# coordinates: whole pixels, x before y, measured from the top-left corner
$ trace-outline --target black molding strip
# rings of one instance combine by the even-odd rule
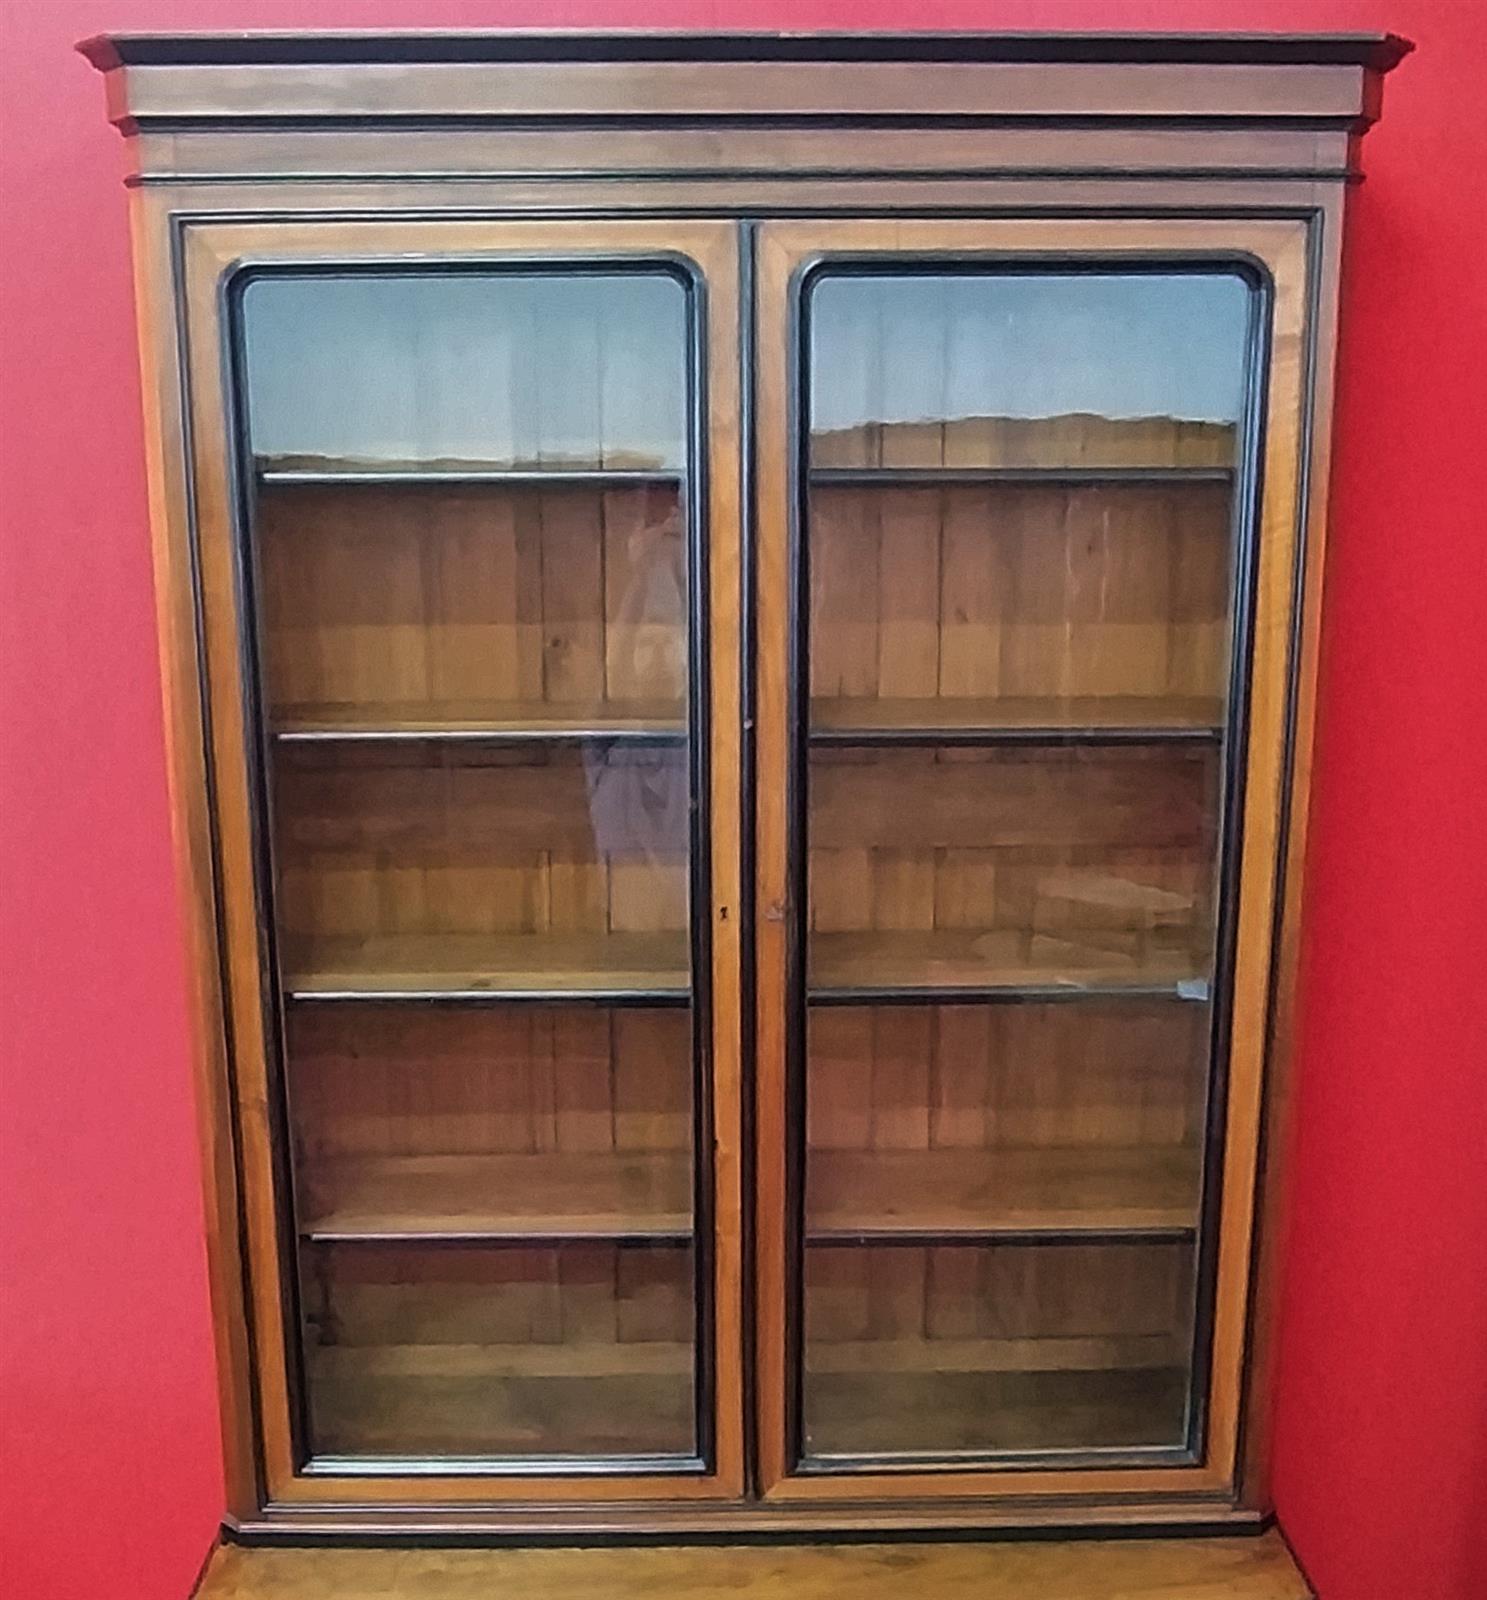
[[[797,1470],[801,1477],[847,1476],[868,1477],[876,1473],[900,1474],[907,1470],[931,1478],[934,1474],[970,1471],[1012,1473],[1029,1470],[1087,1471],[1117,1468],[1191,1467],[1199,1463],[1195,1453],[1182,1446],[1135,1445],[1083,1449],[1011,1450],[994,1451],[968,1450],[931,1453],[918,1451],[893,1454],[815,1454],[803,1457]]]
[[[356,1245],[431,1248],[476,1246],[507,1249],[542,1250],[573,1246],[657,1247],[690,1249],[694,1243],[693,1230],[653,1230],[626,1228],[617,1223],[616,1227],[541,1233],[522,1232],[518,1229],[350,1229],[303,1227],[298,1235],[303,1243],[324,1246]]]
[[[806,987],[806,1001],[811,1008],[869,1005],[940,1006],[967,1004],[1029,1004],[1155,1000],[1205,1004],[1210,1000],[1210,982],[1200,975],[1150,983],[1095,982],[1079,984],[1067,982],[977,984],[894,984]],[[598,1006],[606,1008],[682,1008],[688,1006],[690,990],[680,985],[670,988],[416,988],[394,989],[288,987],[283,998],[293,1004],[506,1004],[534,1006]]]
[[[1187,1226],[1084,1227],[1079,1225],[1051,1227],[966,1227],[953,1230],[900,1227],[886,1224],[851,1228],[807,1227],[805,1241],[807,1246],[840,1247],[875,1247],[915,1246],[984,1248],[993,1245],[1022,1245],[1047,1246],[1090,1244],[1154,1244],[1191,1243],[1197,1232],[1196,1224]]]
[[[572,113],[544,117],[493,112],[364,112],[353,115],[324,112],[228,115],[212,113],[164,115],[145,112],[117,121],[125,137],[142,134],[345,132],[352,124],[357,132],[426,133],[499,129],[506,132],[611,131],[686,133],[723,129],[904,130],[1042,129],[1054,125],[1066,131],[1154,130],[1355,132],[1372,124],[1356,115],[1316,114],[1151,113],[915,112],[836,111],[831,113],[742,111],[698,115],[695,111],[602,114]],[[1101,177],[1164,177],[1164,169],[1121,171],[1100,168]],[[1280,168],[1273,175],[1291,173],[1306,181],[1318,176],[1317,170]],[[376,174],[340,175],[357,183],[378,181]],[[1043,170],[1050,176],[1078,175],[1080,168]],[[203,182],[201,175],[180,175],[180,181]],[[1008,176],[1020,176],[1025,169],[1011,169]],[[1255,168],[1256,177],[1271,169]]]
[[[645,1475],[655,1473],[695,1475],[706,1471],[709,1463],[699,1454],[657,1454],[594,1456],[540,1455],[512,1457],[453,1456],[421,1457],[322,1454],[309,1457],[301,1469],[306,1477],[333,1476],[436,1478],[448,1476],[514,1478],[606,1478],[622,1475]],[[342,1545],[347,1542],[343,1535],[325,1542]],[[315,1540],[291,1537],[289,1543],[311,1543]],[[378,1542],[357,1537],[356,1544]],[[422,1542],[415,1538],[405,1541],[411,1544]]]
[[[406,743],[468,742],[473,743],[523,745],[625,744],[662,747],[686,745],[688,737],[686,728],[642,727],[607,728],[591,726],[545,728],[539,725],[516,727],[498,725],[443,727],[434,724],[405,728],[375,727],[340,727],[329,724],[280,729],[272,733],[276,744]]]
[[[1131,485],[1189,483],[1230,484],[1234,475],[1233,468],[1201,466],[988,466],[984,467],[884,466],[854,467],[813,467],[807,476],[811,486],[900,487],[973,486],[1001,484],[1028,485]]]
[[[1208,725],[1055,726],[1051,725],[959,727],[901,725],[888,727],[816,727],[809,732],[811,747],[873,748],[882,746],[988,748],[1011,746],[1113,746],[1177,744],[1211,744],[1221,742],[1223,729]]]
[[[1067,64],[1353,65],[1387,72],[1415,47],[1395,33],[1264,33],[984,32],[816,33],[538,30],[526,31],[347,31],[299,32],[249,31],[230,33],[122,33],[94,36],[76,48],[100,71],[123,66],[201,66],[611,62],[780,63],[957,62]]]
[[[511,468],[397,468],[313,469],[258,467],[258,483],[270,486],[464,486],[492,485],[508,487],[616,489],[630,487],[678,487],[684,474],[668,469],[580,468],[571,469]]]
[[[1172,1000],[1176,1002],[1206,1004],[1210,998],[1210,984],[1206,978],[1197,976],[1160,983],[1058,983],[927,985],[878,985],[807,987],[806,1000],[808,1008],[864,1006],[940,1006],[964,1004],[1031,1004],[1083,1002]]]
[[[757,520],[756,450],[757,446],[757,222],[745,219],[738,224],[737,332],[739,371],[739,481],[738,774],[740,901],[738,912],[739,991],[739,1068],[741,1325],[738,1340],[743,1395],[742,1428],[744,1491],[747,1498],[762,1499],[757,1407],[759,1262],[758,1245],[758,1083],[756,1047],[758,984],[757,941]]]
[[[1217,725],[1080,725],[1068,726],[1046,725],[961,727],[944,725],[864,727],[820,727],[810,730],[811,746],[865,748],[884,746],[991,748],[1007,746],[1112,746],[1217,743],[1225,731]],[[409,727],[345,726],[325,724],[279,729],[271,735],[277,744],[412,743],[470,743],[496,745],[543,745],[622,744],[659,748],[683,746],[688,738],[683,727],[563,727],[480,725],[444,727],[434,724]]]
[[[581,989],[543,988],[503,989],[490,988],[404,989],[313,988],[287,987],[284,998],[295,1003],[365,1003],[384,1004],[424,1003],[537,1005],[550,1006],[657,1007],[685,1008],[690,1004],[691,988],[680,985],[672,988],[603,988]]]
[[[678,1526],[674,1518],[655,1523],[631,1510],[632,1523],[623,1528],[590,1517],[582,1525],[560,1524],[534,1529],[530,1518],[497,1509],[483,1518],[477,1512],[456,1523],[399,1511],[383,1512],[373,1524],[346,1521],[335,1507],[315,1506],[305,1510],[271,1502],[254,1520],[226,1515],[221,1523],[222,1542],[245,1549],[270,1548],[622,1548],[663,1544],[689,1547],[840,1544],[979,1543],[1117,1542],[1206,1537],[1258,1538],[1274,1526],[1274,1515],[1204,1498],[1205,1516],[1184,1515],[1177,1521],[1153,1520],[1149,1513],[1138,1520],[1115,1522],[1090,1513],[1088,1501],[1061,1507],[1067,1519],[1052,1524],[1024,1503],[1015,1508],[1022,1516],[970,1526],[935,1512],[945,1501],[887,1500],[888,1507],[917,1514],[914,1523],[793,1522],[781,1506],[766,1513],[777,1520],[762,1528],[756,1520],[741,1522],[738,1507],[724,1506],[714,1513],[699,1509],[696,1521]],[[340,1473],[342,1458],[321,1457],[314,1471]],[[1177,1512],[1198,1499],[1189,1492],[1167,1497]],[[756,1519],[762,1508],[750,1506],[744,1514]]]
[[[1128,484],[1229,483],[1235,474],[1233,468],[1204,466],[1076,466],[898,467],[885,466],[811,468],[808,481],[817,486],[896,487],[977,486],[986,484],[1115,485]],[[296,468],[258,467],[258,481],[265,486],[390,486],[471,485],[614,488],[678,486],[683,474],[669,469],[411,468]]]
[[[517,182],[574,183],[619,182],[638,184],[686,182],[700,184],[764,182],[779,183],[984,182],[988,183],[1073,182],[1147,183],[1153,181],[1355,183],[1362,177],[1359,167],[1303,167],[1257,164],[1250,166],[1022,166],[1000,163],[956,168],[814,168],[762,169],[741,167],[544,169],[422,167],[403,171],[359,171],[354,178],[358,184],[415,183],[474,183],[494,185]],[[204,170],[179,172],[149,171],[126,174],[125,187],[263,184],[266,175],[253,170]],[[308,169],[272,174],[275,185],[338,184],[348,181],[346,173]],[[150,131],[165,131],[157,118],[149,120]],[[505,131],[518,131],[512,123],[503,119]],[[194,122],[177,131],[201,127]],[[676,124],[668,124],[669,131],[680,131]],[[1316,132],[1317,120],[1307,125]]]

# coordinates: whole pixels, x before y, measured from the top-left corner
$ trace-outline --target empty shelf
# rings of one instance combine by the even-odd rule
[[[810,1242],[896,1240],[994,1240],[1002,1236],[1134,1235],[1184,1238],[1197,1228],[1201,1162],[1197,1149],[1178,1146],[1157,1147],[1052,1147],[1039,1149],[813,1150],[806,1160],[806,1231]]]
[[[812,1000],[821,1003],[855,1003],[868,1000],[933,1002],[956,997],[1071,997],[1081,995],[1173,996],[1188,999],[1207,999],[1206,965],[1190,954],[1157,948],[1133,955],[1059,937],[996,931],[933,930],[909,932],[814,933],[808,936],[808,981]]]
[[[817,744],[1021,744],[1206,742],[1218,739],[1223,719],[1223,701],[1204,697],[1084,696],[1078,697],[928,698],[825,698],[813,700],[810,707],[811,741]]]
[[[308,1164],[302,1172],[300,1233],[310,1240],[324,1243],[416,1239],[547,1243],[574,1240],[689,1243],[693,1235],[690,1157],[685,1153],[543,1152],[477,1156],[395,1156],[333,1159]]]
[[[276,739],[286,742],[339,741],[487,740],[509,742],[581,742],[587,739],[680,743],[687,735],[684,707],[674,702],[605,702],[590,704],[483,702],[469,700],[419,703],[294,704],[280,708],[273,720]]]
[[[593,999],[685,1004],[689,993],[688,945],[685,933],[661,934],[394,935],[365,938],[288,939],[283,961],[285,990],[295,999],[392,999],[401,997],[471,999]]]

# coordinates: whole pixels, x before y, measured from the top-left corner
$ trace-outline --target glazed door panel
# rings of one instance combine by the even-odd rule
[[[737,557],[736,309],[730,228],[508,226],[222,230],[198,275],[225,321],[227,423],[236,441],[236,508],[205,506],[206,555],[232,561],[231,586],[208,590],[208,630],[240,639],[245,746],[243,838],[262,930],[256,945],[273,1154],[254,1180],[255,1293],[278,1305],[284,1380],[265,1382],[282,1495],[347,1481],[350,1496],[549,1497],[735,1492],[741,1476],[737,1155]]]
[[[759,1396],[765,1479],[779,1494],[943,1493],[952,1478],[976,1491],[1190,1479],[1228,1467],[1230,1416],[1212,1421],[1217,1317],[1238,1258],[1223,1259],[1226,1130],[1231,1083],[1248,1095],[1258,1074],[1257,1041],[1231,1038],[1236,960],[1240,929],[1245,747],[1256,585],[1259,448],[1274,297],[1297,290],[1236,246],[1193,248],[1178,226],[1100,229],[970,224],[778,224],[764,229],[760,277],[760,1365],[774,1389]]]

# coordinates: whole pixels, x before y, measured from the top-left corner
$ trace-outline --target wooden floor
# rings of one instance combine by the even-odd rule
[[[215,1553],[198,1594],[199,1600],[493,1600],[696,1600],[1017,1600],[1309,1600],[1310,1594],[1277,1533],[1260,1537],[1048,1542],[575,1549],[436,1550],[252,1549],[224,1546]]]

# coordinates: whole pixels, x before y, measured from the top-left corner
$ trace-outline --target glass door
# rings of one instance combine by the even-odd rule
[[[1164,248],[1019,255],[995,223],[861,228],[779,227],[764,246],[761,349],[779,327],[781,361],[761,369],[761,565],[781,569],[780,594],[761,588],[761,1220],[765,1273],[761,1364],[780,1388],[760,1413],[768,1479],[865,1478],[864,1494],[939,1475],[1180,1468],[1204,1460],[1241,790],[1255,439],[1267,292],[1255,265]]]
[[[735,527],[711,515],[734,504],[737,438],[709,430],[709,374],[730,373],[731,324],[709,324],[709,294],[730,294],[677,252],[562,248],[575,229],[535,227],[531,249],[448,260],[269,261],[236,278],[229,298],[239,447],[245,627],[257,669],[259,891],[277,1059],[283,1283],[297,1470],[321,1477],[582,1478],[591,1497],[603,1482],[695,1475],[724,1493],[740,1476],[736,1347],[737,1242],[735,998],[727,905],[737,896],[733,707]]]

